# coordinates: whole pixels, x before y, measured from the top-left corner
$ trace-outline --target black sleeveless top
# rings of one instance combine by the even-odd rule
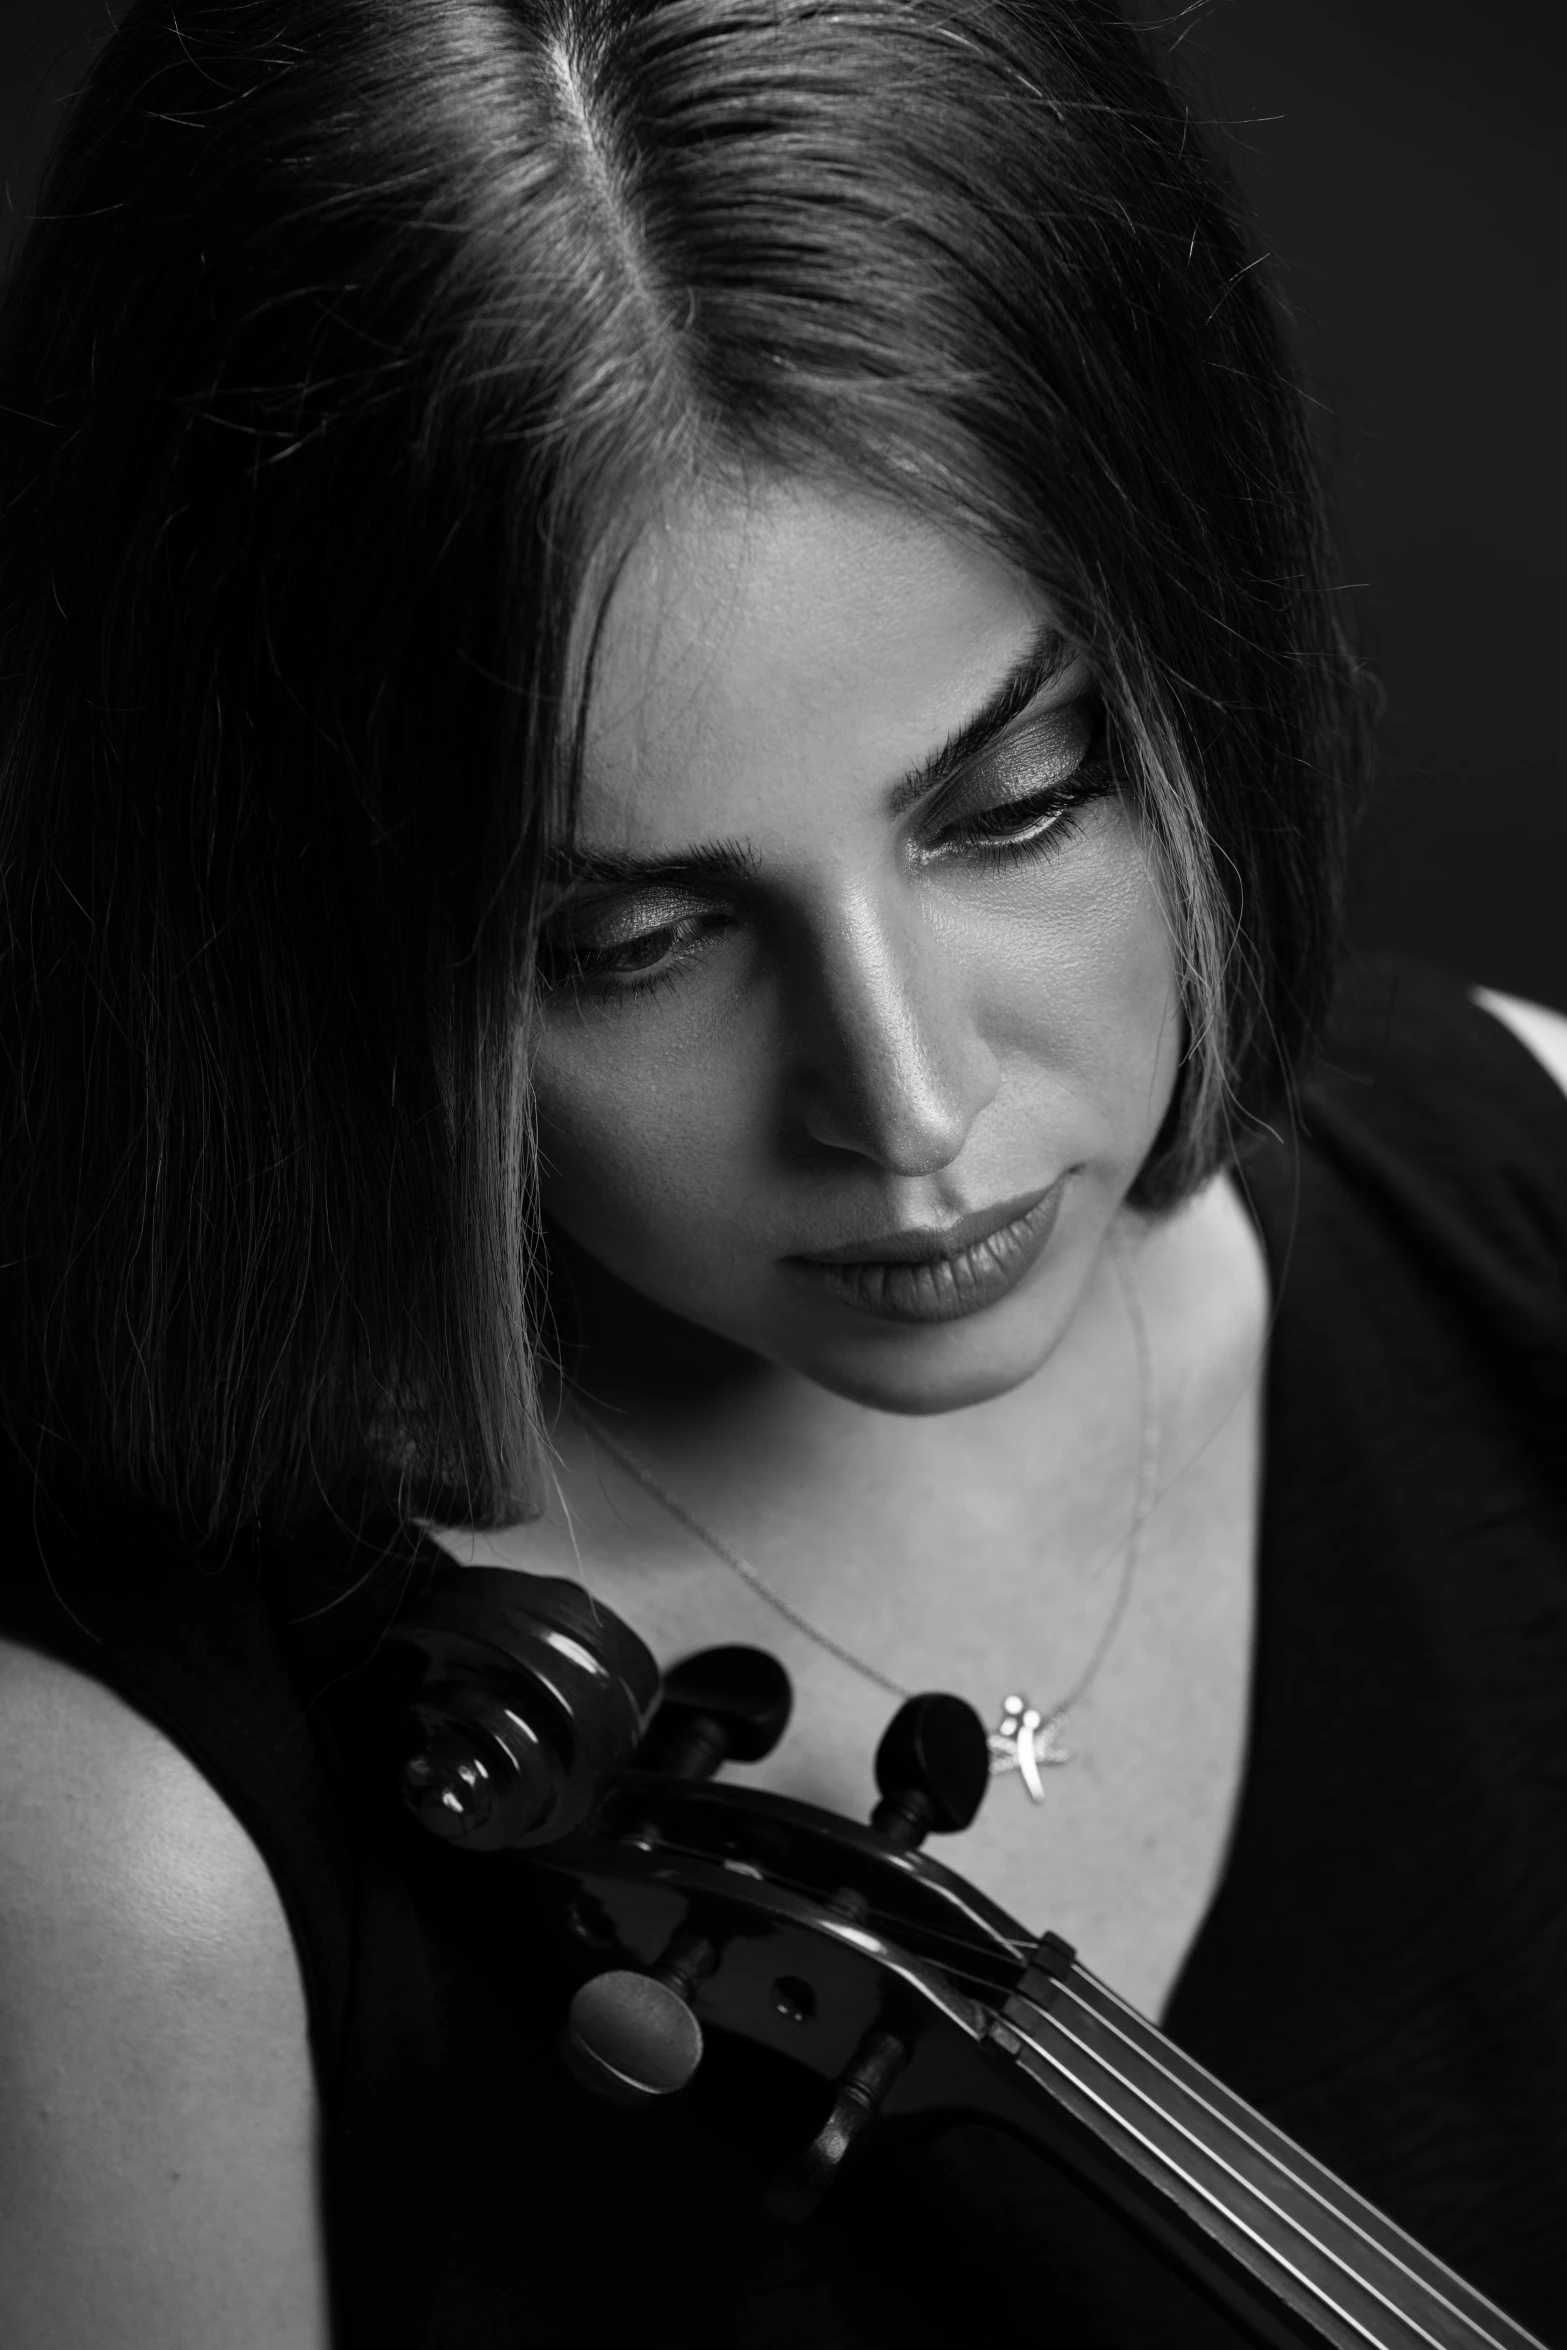
[[[1567,2344],[1567,1098],[1511,1034],[1439,974],[1380,957],[1352,963],[1295,1132],[1261,1138],[1239,1171],[1273,1276],[1256,1646],[1244,1790],[1221,1884],[1163,2019],[1172,2036],[1548,2343]],[[189,1555],[156,1517],[81,1500],[67,1512],[18,1495],[5,1514],[0,1630],[53,1651],[118,1690],[192,1757],[252,1834],[279,1884],[302,1964],[327,2141],[326,2186],[337,2350],[495,2350],[635,2338],[864,2350],[1038,2337],[1046,2328],[1075,2350],[1232,2342],[1230,2329],[1072,2185],[997,2131],[964,2124],[917,2143],[889,2129],[803,2228],[769,2220],[760,2198],[779,2156],[817,2126],[821,2090],[743,2052],[714,2048],[694,2088],[652,2113],[603,2108],[571,2084],[554,2053],[563,1996],[548,1977],[495,1965],[398,1818],[367,1793],[353,1719],[357,1676],[387,1620],[443,1557],[416,1543]],[[482,1867],[424,1841],[445,1867]]]

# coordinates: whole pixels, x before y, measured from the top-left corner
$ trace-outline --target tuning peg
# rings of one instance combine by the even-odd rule
[[[662,1699],[638,1763],[676,1777],[698,1779],[710,1776],[727,1761],[754,1762],[770,1753],[782,1737],[792,1711],[792,1687],[785,1668],[767,1652],[744,1646],[726,1646],[703,1651],[680,1662],[665,1677]]]
[[[908,2048],[896,2035],[881,2029],[871,2030],[839,2084],[828,2120],[802,2154],[774,2181],[765,2198],[768,2211],[778,2219],[799,2223],[812,2215],[847,2160],[871,2133],[889,2089],[908,2061]]]
[[[928,1832],[956,1833],[973,1822],[989,1782],[989,1746],[984,1724],[974,1709],[958,1696],[927,1692],[905,1701],[886,1730],[875,1754],[875,1780],[882,1799],[872,1814],[871,1826],[901,1849],[916,1848]],[[766,2201],[773,2216],[796,2223],[812,2215],[845,2162],[870,2136],[888,2091],[908,2061],[909,2049],[897,2035],[878,2027],[871,2029],[839,2083],[827,2121],[800,2157],[773,2184]],[[832,1898],[832,1908],[863,1924],[870,1907],[860,1888],[844,1887]]]
[[[882,1800],[872,1814],[871,1825],[897,1846],[916,1848],[928,1833],[955,1833],[972,1824],[988,1786],[990,1758],[987,1735],[981,1717],[964,1699],[948,1694],[928,1693],[909,1698],[893,1717],[877,1749],[873,1771]]]
[[[703,2054],[702,2029],[688,2001],[717,1964],[717,1951],[706,1937],[690,1931],[675,1938],[657,1969],[646,1975],[623,1968],[606,1971],[579,1987],[571,2002],[560,2049],[568,2068],[582,2085],[615,2103],[644,2103],[684,2088],[696,2072]]]
[[[703,2033],[689,2002],[719,1959],[713,1943],[697,1931],[678,1935],[652,1973],[612,1968],[581,1986],[571,2002],[560,2047],[567,2067],[584,2087],[617,2103],[644,2103],[676,2092],[690,2081],[703,2057]],[[758,1761],[779,1742],[792,1709],[792,1689],[785,1669],[765,1651],[732,1645],[702,1652],[680,1662],[667,1674],[657,1715],[635,1759],[639,1766],[681,1779],[706,1779],[727,1760]],[[626,1842],[655,1841],[657,1830],[621,1827]]]
[[[383,1697],[401,1796],[415,1820],[444,1841],[474,1852],[531,1847],[562,1839],[589,1818],[633,1756],[659,1696],[656,1660],[629,1627],[573,1583],[496,1568],[454,1566],[434,1573],[419,1600],[386,1632],[372,1672]]]
[[[700,2025],[685,1999],[655,1976],[625,1970],[611,1970],[582,1985],[572,1999],[561,2046],[566,2065],[580,2084],[612,2102],[636,2104],[649,2102],[687,2086],[699,2065],[704,2050]]]

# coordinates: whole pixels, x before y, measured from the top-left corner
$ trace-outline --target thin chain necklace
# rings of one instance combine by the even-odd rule
[[[1035,1803],[1045,1798],[1040,1766],[1060,1766],[1073,1759],[1074,1750],[1065,1745],[1059,1726],[1088,1691],[1109,1653],[1125,1615],[1141,1553],[1144,1528],[1151,1508],[1160,1441],[1159,1419],[1146,1325],[1137,1292],[1113,1234],[1109,1246],[1134,1334],[1139,1373],[1140,1429],[1137,1486],[1131,1523],[1123,1544],[1123,1565],[1114,1603],[1087,1665],[1067,1694],[1049,1709],[1038,1707],[1022,1692],[1007,1694],[989,1741],[992,1777],[1016,1771]],[[727,1565],[762,1601],[813,1643],[872,1685],[903,1701],[915,1692],[854,1654],[814,1624],[769,1585],[751,1563],[730,1549],[573,1397],[570,1407],[585,1429],[653,1499]]]

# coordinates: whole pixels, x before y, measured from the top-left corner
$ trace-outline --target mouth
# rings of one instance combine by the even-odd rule
[[[786,1270],[854,1309],[878,1319],[907,1323],[931,1323],[961,1319],[998,1301],[1018,1285],[1047,1247],[1058,1215],[1066,1179],[1064,1175],[1048,1186],[940,1227],[911,1228],[861,1243],[784,1259]]]

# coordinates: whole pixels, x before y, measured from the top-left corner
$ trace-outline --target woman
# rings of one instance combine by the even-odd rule
[[[620,2333],[877,2344],[1050,2321],[1079,2343],[1231,2338],[1062,2180],[979,2128],[873,2155],[804,2231],[767,2219],[760,2187],[809,2100],[738,2054],[656,2115],[603,2114],[559,2072],[556,1986],[497,1966],[423,1879],[364,1773],[354,1695],[398,1604],[452,1557],[581,1576],[669,1662],[720,1639],[772,1647],[796,1683],[795,1726],[756,1778],[855,1813],[898,1690],[951,1686],[986,1711],[996,1780],[949,1859],[1030,1924],[1068,1933],[1096,1969],[1547,2339],[1567,2328],[1560,1974],[1567,1920],[1562,1834],[1564,1023],[1407,968],[1339,966],[1340,864],[1366,758],[1368,685],[1344,638],[1297,389],[1223,179],[1131,31],[1103,5],[583,5],[580,0],[142,0],[107,44],[67,129],[3,311],[7,1125],[5,1411],[16,1484],[3,1585],[6,2134],[0,2298],[9,2342],[500,2344]]]

